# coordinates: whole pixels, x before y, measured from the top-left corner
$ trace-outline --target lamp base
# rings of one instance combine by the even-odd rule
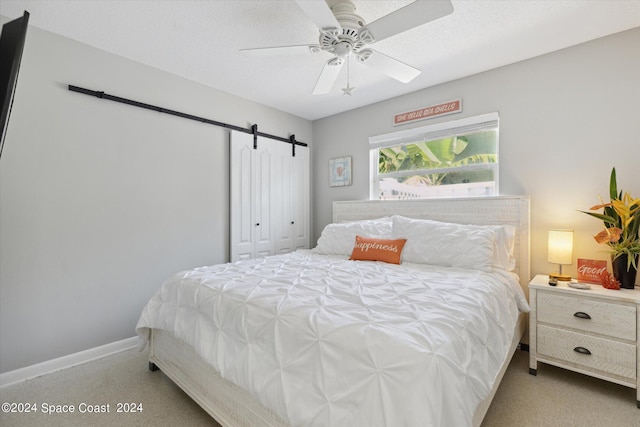
[[[554,273],[550,273],[549,276],[550,279],[555,279],[559,281],[571,281],[571,276],[569,275]]]

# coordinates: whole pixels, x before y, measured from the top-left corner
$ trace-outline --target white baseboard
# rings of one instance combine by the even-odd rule
[[[60,370],[68,368],[133,348],[137,346],[138,342],[138,337],[132,337],[126,339],[72,354],[40,363],[0,374],[0,388],[8,386]]]

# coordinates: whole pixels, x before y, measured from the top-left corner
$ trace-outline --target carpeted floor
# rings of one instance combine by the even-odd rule
[[[129,350],[106,358],[0,389],[0,402],[34,405],[38,411],[34,413],[4,413],[0,413],[0,425],[5,426],[218,426],[205,412],[159,371],[149,372],[145,353]],[[539,364],[538,376],[528,375],[528,353],[517,351],[483,423],[483,427],[569,426],[596,427],[640,426],[640,410],[636,406],[636,390],[546,365]],[[75,412],[44,414],[43,410],[65,410],[62,405],[73,405]],[[132,413],[118,413],[118,403],[123,410],[132,407],[143,411]],[[87,409],[107,410],[108,404],[109,413],[88,413]]]

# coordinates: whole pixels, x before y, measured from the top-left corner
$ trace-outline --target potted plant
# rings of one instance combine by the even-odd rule
[[[621,283],[621,287],[633,289],[638,266],[638,259],[640,252],[640,238],[639,234],[640,220],[640,199],[633,199],[628,192],[618,192],[615,167],[613,168],[610,177],[610,202],[606,203],[601,199],[601,204],[591,207],[589,211],[595,211],[603,209],[603,213],[581,211],[603,221],[604,229],[593,237],[597,242],[608,245],[610,249],[614,276]]]

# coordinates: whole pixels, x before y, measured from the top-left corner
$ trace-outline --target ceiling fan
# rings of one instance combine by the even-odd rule
[[[330,93],[344,63],[352,56],[362,63],[403,83],[408,83],[420,74],[420,70],[370,48],[369,45],[452,13],[454,8],[449,0],[417,0],[400,9],[388,14],[369,24],[365,24],[363,19],[355,13],[355,5],[349,0],[338,1],[331,7],[323,0],[296,0],[299,6],[320,30],[319,43],[313,44],[245,49],[240,49],[243,53],[260,56],[317,53],[324,51],[334,55],[325,64],[313,90],[313,95]],[[346,87],[345,94],[350,94],[350,87]]]

